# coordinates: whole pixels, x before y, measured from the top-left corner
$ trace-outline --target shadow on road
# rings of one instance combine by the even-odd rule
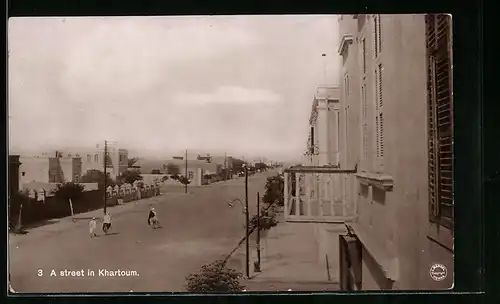
[[[117,235],[120,233],[118,232],[113,232],[111,233],[104,234],[101,236],[108,236]]]
[[[45,220],[38,222],[26,225],[23,226],[23,229],[30,229],[37,228],[43,226],[54,224],[60,222],[60,219],[47,219],[49,220]]]

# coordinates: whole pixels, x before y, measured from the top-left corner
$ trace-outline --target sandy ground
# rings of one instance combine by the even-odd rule
[[[66,293],[77,292],[172,292],[185,290],[185,277],[190,273],[198,271],[202,265],[224,257],[231,251],[244,234],[242,210],[238,203],[232,208],[228,208],[228,202],[235,198],[244,199],[244,177],[232,180],[196,188],[190,188],[188,194],[184,194],[182,189],[172,190],[161,196],[110,208],[113,219],[113,229],[109,235],[104,235],[99,229],[99,236],[91,240],[88,234],[88,218],[95,216],[102,217],[102,210],[76,215],[74,221],[70,218],[63,219],[52,224],[31,229],[27,235],[9,235],[9,265],[12,287],[17,292],[62,292]],[[266,178],[276,173],[266,172],[249,177],[250,212],[255,215],[257,190],[263,195]],[[151,205],[155,207],[163,228],[154,230],[147,225],[148,212]],[[114,271],[118,270],[125,271],[126,276],[111,276],[103,270]],[[61,276],[66,271],[75,271],[67,276]]]

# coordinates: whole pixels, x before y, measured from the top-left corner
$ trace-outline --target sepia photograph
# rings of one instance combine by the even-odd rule
[[[36,293],[195,293],[324,292],[451,290],[454,285],[453,110],[452,16],[448,14],[358,14],[350,15],[242,15],[62,17],[17,17],[8,19],[8,261],[8,289],[11,294]]]

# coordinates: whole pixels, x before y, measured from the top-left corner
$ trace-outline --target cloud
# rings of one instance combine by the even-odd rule
[[[259,89],[250,89],[233,86],[222,86],[210,93],[182,93],[174,95],[173,102],[177,104],[188,105],[226,104],[234,104],[239,105],[269,103],[277,103],[282,101],[281,96],[270,91]]]

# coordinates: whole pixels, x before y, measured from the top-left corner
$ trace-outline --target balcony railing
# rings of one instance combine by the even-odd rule
[[[285,221],[335,222],[344,222],[353,219],[356,215],[357,211],[354,199],[347,199],[348,179],[351,175],[354,179],[355,170],[345,170],[339,169],[333,166],[300,166],[287,169],[284,174],[284,205]]]

